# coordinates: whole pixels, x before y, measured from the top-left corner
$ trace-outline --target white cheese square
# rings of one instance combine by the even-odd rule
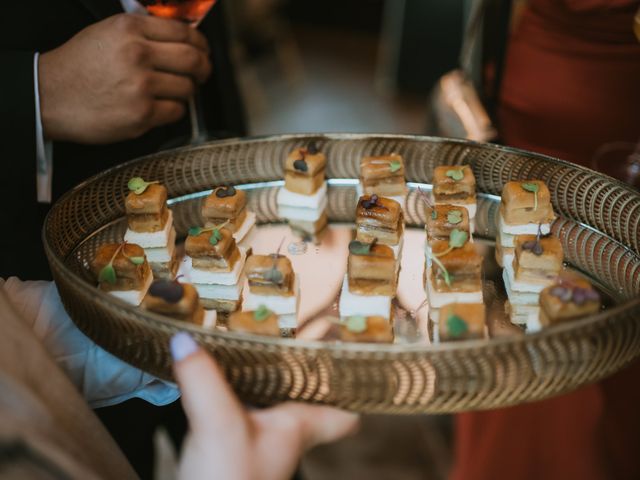
[[[297,313],[288,314],[278,315],[278,322],[279,328],[284,329],[292,329],[297,328],[298,324],[297,317]]]
[[[126,242],[139,245],[142,249],[161,247],[166,247],[169,242],[171,230],[173,229],[173,212],[169,209],[167,220],[163,229],[156,232],[136,232],[130,229],[125,232],[124,239]]]
[[[279,190],[276,199],[278,206],[303,208],[310,209],[321,209],[321,205],[326,205],[327,189],[326,180],[317,191],[311,195],[308,195],[292,192],[283,187]]]
[[[314,222],[321,217],[328,204],[327,198],[324,198],[318,208],[311,208],[283,205],[278,205],[278,216],[284,219]]]
[[[245,238],[251,229],[256,223],[256,214],[251,211],[247,211],[245,219],[240,227],[236,231],[233,235],[236,242],[239,243]]]
[[[175,251],[176,230],[172,227],[169,236],[167,245],[162,247],[144,248],[145,252],[148,262],[153,263],[166,263],[171,261]]]
[[[517,325],[522,325],[526,326],[526,332],[531,333],[540,330],[541,326],[539,319],[540,311],[539,307],[531,305],[511,305],[510,318],[511,322]]]
[[[193,259],[188,255],[184,257],[181,267],[181,272],[191,283],[202,284],[233,285],[238,283],[244,267],[246,259],[246,251],[243,249],[239,249],[240,257],[236,262],[231,272],[213,272],[208,270],[196,268],[192,266]]]
[[[244,288],[244,293],[242,307],[242,311],[252,311],[258,309],[262,304],[278,316],[278,323],[280,328],[297,328],[298,324],[298,313],[300,301],[300,288],[297,274],[294,281],[294,295],[290,296],[270,295],[264,295],[251,292],[247,282]]]
[[[345,317],[357,315],[368,316],[380,316],[390,320],[392,296],[376,295],[370,296],[364,295],[360,295],[350,292],[348,284],[348,278],[346,274],[343,281],[339,304],[340,317]]]
[[[503,279],[507,295],[512,306],[523,305],[537,305],[539,301],[539,292],[519,291],[514,291],[512,288],[512,283],[508,272],[506,268],[503,271]]]
[[[515,247],[515,235],[513,235],[506,233],[500,227],[499,232],[499,238],[498,240],[500,244],[504,247],[512,248]],[[537,229],[536,232],[537,234]]]
[[[125,302],[134,306],[139,306],[142,302],[153,280],[153,276],[151,272],[149,272],[141,290],[129,290],[113,291],[107,292],[117,298]]]
[[[202,327],[207,328],[213,329],[216,325],[217,321],[217,311],[215,310],[205,310]]]
[[[240,298],[243,290],[244,280],[241,278],[236,285],[201,284],[193,283],[200,297],[205,299],[238,301]]]
[[[525,235],[523,234],[537,235],[539,224],[535,223],[530,223],[515,225],[506,224],[501,213],[499,215],[499,229],[500,231],[510,235]],[[548,235],[551,230],[551,223],[542,223],[540,227],[542,235]],[[515,246],[513,245],[505,245],[503,242],[502,245],[509,246]]]

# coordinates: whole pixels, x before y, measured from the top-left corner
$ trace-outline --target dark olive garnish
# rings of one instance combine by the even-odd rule
[[[224,187],[219,187],[216,191],[216,196],[219,198],[231,197],[235,195],[236,193],[236,189],[232,186],[228,186]]]
[[[149,289],[149,294],[155,297],[161,298],[168,303],[174,304],[179,302],[182,298],[184,294],[184,288],[178,281],[174,281],[162,279],[158,279],[152,283]]]
[[[303,172],[307,172],[308,170],[308,166],[307,162],[303,159],[299,159],[294,161],[293,165],[295,170]]]

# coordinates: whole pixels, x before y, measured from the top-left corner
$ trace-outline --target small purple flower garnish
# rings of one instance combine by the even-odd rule
[[[380,204],[378,204],[378,202],[379,198],[377,194],[372,194],[368,200],[363,200],[362,202],[362,206],[367,210],[377,206],[378,207],[385,208]]]
[[[560,299],[561,303],[567,303],[572,302],[579,306],[591,301],[599,301],[600,299],[598,292],[590,288],[583,288],[569,285],[563,286],[557,285],[550,290],[550,294]]]
[[[542,255],[544,251],[540,242],[538,241],[526,241],[522,246],[523,250],[527,250],[532,252],[534,255],[538,256]]]
[[[573,292],[572,299],[573,303],[580,306],[584,304],[586,301],[586,295],[584,289],[580,288],[575,288]]]
[[[522,248],[525,250],[531,251],[534,255],[539,256],[544,252],[543,248],[540,242],[541,236],[541,224],[538,225],[538,230],[536,235],[536,239],[533,241],[528,241],[523,244]]]

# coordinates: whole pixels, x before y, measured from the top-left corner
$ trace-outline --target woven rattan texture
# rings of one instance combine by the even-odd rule
[[[66,195],[52,209],[45,225],[44,240],[51,267],[65,306],[78,326],[99,344],[130,363],[162,377],[170,378],[169,337],[185,325],[123,305],[98,291],[84,274],[93,247],[123,231],[123,203],[127,180],[133,176],[159,180],[168,187],[179,234],[198,221],[198,199],[181,202],[178,197],[209,190],[213,185],[254,183],[281,179],[284,156],[292,149],[314,138],[329,158],[327,173],[330,178],[357,178],[359,161],[362,156],[398,152],[405,157],[408,182],[430,183],[433,167],[442,164],[469,164],[475,172],[480,193],[499,194],[506,180],[540,178],[548,183],[556,212],[562,216],[553,227],[564,243],[566,261],[599,280],[621,303],[597,316],[523,337],[430,346],[381,346],[350,344],[331,345],[284,339],[266,339],[223,333],[210,333],[196,327],[186,326],[218,359],[239,395],[246,401],[267,404],[283,400],[299,400],[330,404],[365,412],[404,413],[438,413],[497,407],[548,397],[597,380],[615,372],[638,356],[640,345],[640,196],[631,188],[583,168],[538,155],[500,147],[424,137],[337,134],[284,136],[219,142],[193,148],[165,152],[128,163],[97,176]],[[353,191],[345,188],[343,193],[332,195],[329,207],[331,221],[350,221],[353,217]],[[274,188],[251,200],[261,222],[277,221]],[[478,230],[487,237],[495,235],[495,202],[479,203]],[[415,191],[411,192],[406,213],[410,224],[420,225],[425,211]]]

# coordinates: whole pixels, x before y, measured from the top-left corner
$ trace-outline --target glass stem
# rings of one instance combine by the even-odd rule
[[[191,122],[191,139],[189,143],[194,144],[202,143],[204,139],[200,137],[202,134],[200,130],[200,118],[201,114],[198,110],[198,105],[196,102],[196,98],[195,94],[189,97],[189,118]]]

